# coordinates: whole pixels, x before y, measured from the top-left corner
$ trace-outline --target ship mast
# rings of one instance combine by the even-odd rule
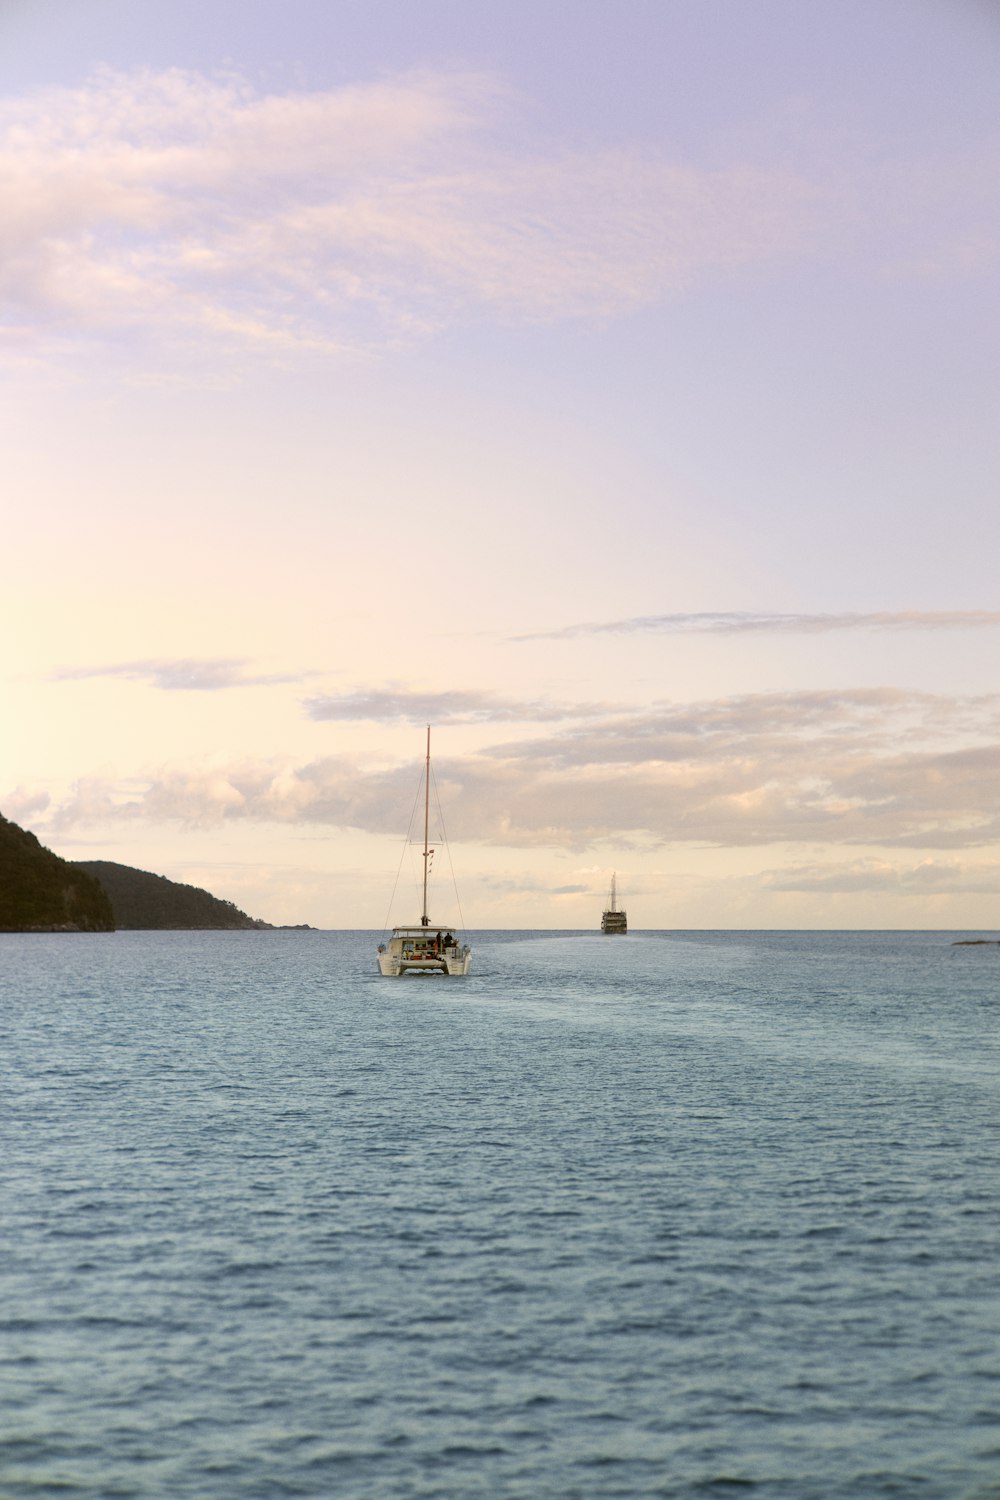
[[[425,820],[423,862],[423,897],[421,925],[425,927],[429,925],[429,919],[427,907],[428,903],[427,899],[429,860],[430,853],[428,845],[429,841],[429,788],[430,766],[430,725],[427,729],[426,760],[425,765]]]

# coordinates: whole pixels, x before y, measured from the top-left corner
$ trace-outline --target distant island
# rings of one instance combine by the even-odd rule
[[[117,930],[313,930],[306,924],[280,929],[199,888],[111,861],[66,861],[44,847],[34,835],[0,815],[0,932],[108,932]]]
[[[229,901],[215,897],[205,890],[132,867],[109,861],[72,861],[72,867],[95,879],[109,898],[116,928],[125,930],[146,929],[175,930],[271,930],[272,924],[251,917]]]

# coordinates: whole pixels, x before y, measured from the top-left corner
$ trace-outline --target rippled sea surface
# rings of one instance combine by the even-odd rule
[[[997,1500],[1000,1483],[1000,947],[954,945],[951,933],[478,934],[470,979],[379,978],[368,933],[270,933],[0,936],[0,1211],[0,1496],[268,1499],[279,1496],[552,1500],[721,1496]]]

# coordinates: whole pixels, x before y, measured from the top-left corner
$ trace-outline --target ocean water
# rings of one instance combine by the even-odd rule
[[[1000,948],[954,946],[954,933],[794,933],[474,934],[477,973],[465,980],[378,977],[372,933],[245,933],[0,936],[0,1497],[268,1500],[281,1496],[549,1500],[753,1495],[756,1500],[998,1500],[1000,1487]]]

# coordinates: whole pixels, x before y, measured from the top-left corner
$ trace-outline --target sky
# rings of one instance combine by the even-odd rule
[[[111,859],[200,886],[273,923],[373,929],[418,915],[408,831],[427,733],[451,862],[431,915],[471,928],[597,928],[613,871],[632,928],[996,928],[1000,906],[1000,295],[1000,4],[972,0],[208,0],[0,0],[0,419],[4,553],[0,811],[67,859]]]

